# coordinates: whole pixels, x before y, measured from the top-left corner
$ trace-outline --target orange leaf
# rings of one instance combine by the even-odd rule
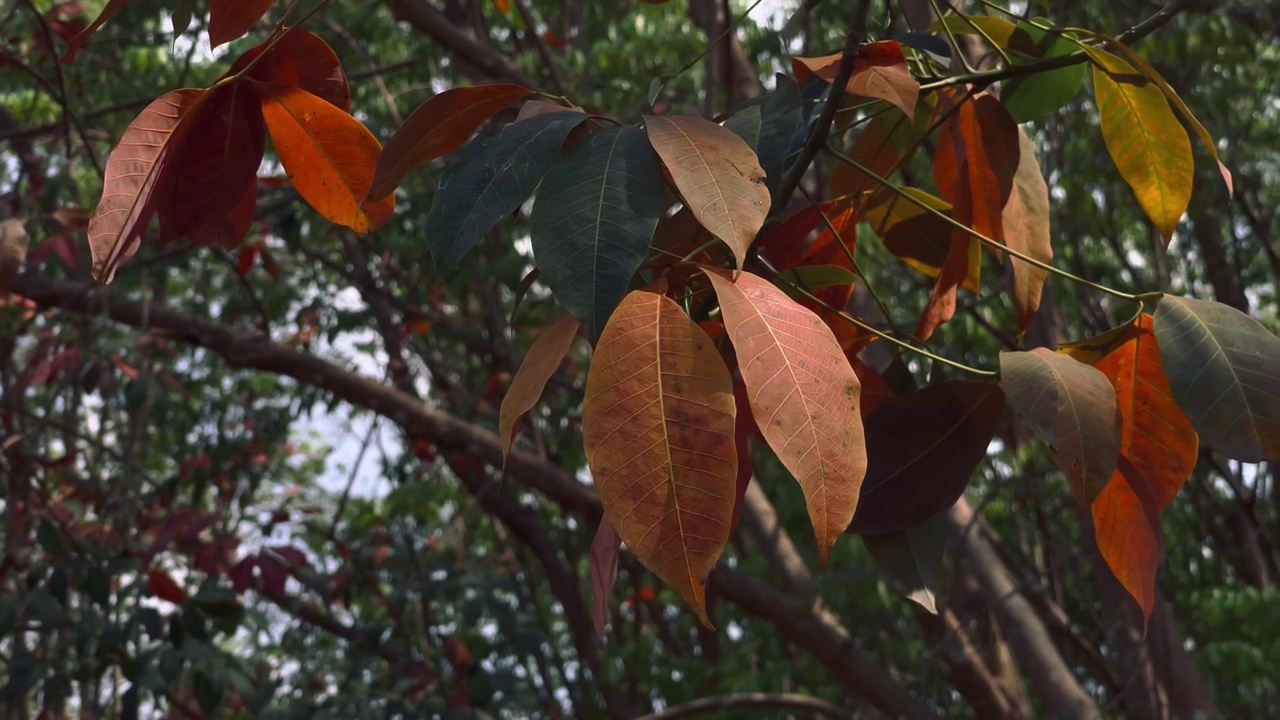
[[[704,598],[707,577],[727,543],[735,495],[737,456],[734,444],[734,407],[732,380],[712,341],[671,299],[647,289],[629,293],[612,314],[600,338],[588,376],[583,409],[584,446],[605,513],[635,556],[691,604],[702,622],[709,625]]]
[[[910,119],[914,120],[914,112],[920,89],[919,83],[914,79],[907,64],[900,44],[892,39],[861,45],[853,72],[846,87],[846,92],[858,96],[882,99],[896,106]]]
[[[1010,197],[1019,163],[1021,149],[1017,124],[992,93],[986,91],[961,102],[943,124],[939,132],[933,172],[939,195],[953,206],[955,219],[987,237],[1000,241],[1003,237],[1002,213]]]
[[[334,51],[322,38],[299,28],[293,28],[273,46],[269,40],[248,50],[236,60],[224,78],[239,73],[263,52],[268,51],[247,73],[249,78],[272,84],[298,87],[329,102],[345,112],[350,112],[350,93],[346,76]]]
[[[186,594],[178,584],[168,573],[158,569],[152,569],[147,572],[149,592],[155,597],[177,605],[184,603],[186,599]]]
[[[606,515],[601,519],[589,552],[589,570],[592,592],[592,616],[593,624],[598,636],[603,637],[609,617],[609,598],[617,577],[620,545],[621,539]]]
[[[845,153],[850,158],[870,169],[879,177],[887,177],[898,165],[900,158],[891,140],[900,123],[907,123],[906,118],[896,113],[875,115],[859,132]],[[860,193],[880,189],[876,181],[851,165],[839,161],[832,170],[828,182],[829,194],[834,197]]]
[[[187,119],[186,141],[173,151],[172,164],[182,169],[164,189],[165,193],[159,207],[162,244],[185,235],[196,243],[223,246],[237,242],[244,234],[231,238],[234,223],[229,223],[233,209],[242,210],[247,197],[253,197],[253,203],[247,207],[251,219],[256,197],[256,174],[262,158],[265,144],[265,126],[256,97],[243,83],[234,82],[214,87]]]
[[[567,316],[542,332],[531,346],[514,377],[501,405],[499,421],[504,467],[514,439],[515,432],[522,416],[537,403],[549,379],[558,367],[570,348],[579,328],[579,322],[572,316]]]
[[[461,146],[482,124],[503,108],[532,92],[522,86],[511,84],[488,85],[453,88],[431,98],[412,113],[388,142],[379,159],[373,183],[368,192],[368,200],[377,200],[390,194],[413,168],[449,153]]]
[[[1020,145],[1019,160],[1010,195],[1001,216],[1005,244],[1010,249],[1046,263],[1050,262],[1053,256],[1050,235],[1050,214],[1048,190],[1031,142],[1019,126],[1017,132]],[[1046,274],[1045,270],[1013,256],[1011,260],[1013,275],[1013,297],[1018,316],[1019,335],[1025,332],[1038,309]]]
[[[274,0],[209,0],[210,18],[208,31],[211,47],[215,48],[245,35],[249,30],[266,12],[274,4]]]
[[[857,505],[859,490],[866,468],[866,451],[859,408],[860,384],[833,333],[816,314],[799,305],[771,283],[744,271],[734,283],[723,270],[703,268],[715,288],[748,394],[751,409],[763,437],[803,488],[810,519],[815,531],[820,561],[825,563],[831,547],[849,525]]]
[[[674,185],[700,224],[728,245],[733,252],[739,268],[743,267],[748,249],[763,224],[770,207],[770,192],[764,182],[765,174],[754,151],[736,134],[726,128],[701,118],[686,116],[646,116],[644,120],[650,142],[670,174]]]
[[[300,88],[266,84],[254,81],[253,86],[261,101],[262,112],[271,135],[276,153],[299,194],[326,219],[362,233],[377,229],[390,218],[394,209],[394,196],[362,206],[361,202],[369,189],[380,148],[376,139],[359,121],[322,99]]]
[[[68,45],[63,55],[59,58],[59,62],[65,64],[71,62],[80,49],[90,37],[95,32],[116,13],[126,5],[131,0],[109,0],[97,17],[89,26],[75,35],[68,41]]]
[[[964,233],[958,232],[952,236],[947,256],[938,274],[934,287],[918,322],[915,334],[919,340],[927,340],[938,327],[949,320],[954,314],[957,305],[956,298],[957,288],[964,284],[972,269],[980,267],[981,260],[979,243]]]
[[[143,234],[156,210],[160,195],[158,189],[166,187],[161,177],[168,179],[172,171],[171,155],[181,142],[183,119],[200,101],[205,90],[183,89],[167,93],[150,104],[128,127],[108,159],[102,197],[89,221],[88,236],[93,263],[93,277],[101,282],[110,283],[118,267],[137,251]]]
[[[952,206],[939,198],[913,187],[902,187],[900,193],[883,190],[873,195],[863,207],[864,218],[889,251],[909,266],[930,277],[938,278],[949,254],[951,225],[944,219],[951,216]],[[973,252],[960,287],[976,292],[980,289],[980,253]]]
[[[1127,464],[1113,474],[1106,490],[1092,503],[1096,537],[1102,553],[1112,571],[1138,603],[1148,621],[1153,607],[1156,566],[1158,562],[1159,512],[1169,505],[1193,470],[1197,457],[1198,437],[1191,423],[1176,403],[1164,372],[1151,316],[1143,314],[1132,329],[1130,339],[1107,354],[1095,365],[1110,381],[1116,392],[1122,421],[1120,452]]]

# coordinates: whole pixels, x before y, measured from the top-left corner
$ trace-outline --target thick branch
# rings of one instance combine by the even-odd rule
[[[800,711],[822,717],[854,719],[856,716],[853,711],[819,699],[799,694],[785,693],[735,693],[727,695],[704,698],[670,708],[662,712],[639,717],[634,720],[675,720],[740,708],[755,708]]]
[[[453,23],[428,0],[388,0],[387,4],[396,18],[404,21],[432,39],[454,58],[474,68],[492,80],[518,84],[528,88],[536,88],[538,83],[523,72],[509,63],[486,44],[474,38]]]

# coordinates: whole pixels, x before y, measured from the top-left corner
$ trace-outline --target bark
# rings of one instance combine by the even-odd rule
[[[442,11],[437,8],[428,0],[386,0],[394,17],[405,22],[432,39],[454,58],[472,69],[472,73],[493,81],[515,83],[531,89],[537,88],[537,83],[490,48],[486,38],[481,42],[450,21]]]
[[[715,43],[706,57],[711,81],[708,85],[709,100],[721,87],[728,91],[728,109],[738,108],[742,103],[760,94],[759,74],[753,64],[747,57],[735,32],[729,32],[723,40],[715,42],[729,28],[732,20],[728,3],[723,0],[690,0],[688,13],[690,18],[703,32],[709,43]]]

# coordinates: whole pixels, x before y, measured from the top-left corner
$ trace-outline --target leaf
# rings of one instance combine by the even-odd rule
[[[1162,297],[1155,315],[1154,330],[1174,398],[1195,427],[1203,443],[1232,458],[1243,462],[1280,461],[1280,341],[1258,322],[1234,308],[1215,302],[1170,296]]]
[[[999,385],[990,382],[948,381],[892,399],[867,416],[865,428],[868,463],[858,510],[848,528],[849,533],[872,535],[907,531],[949,508],[962,495],[972,475],[984,457],[1003,412],[1005,397]]]
[[[227,221],[233,209],[240,207],[252,185],[253,199],[256,205],[256,175],[263,156],[265,143],[265,125],[257,99],[252,90],[240,82],[230,82],[208,91],[199,107],[190,113],[186,121],[188,140],[173,151],[172,164],[181,169],[166,186],[158,209],[161,229],[160,242],[167,243],[185,235],[195,243],[223,246],[230,231]]]
[[[214,48],[243,36],[274,4],[274,0],[209,0],[210,16],[208,31],[211,48]]]
[[[863,535],[862,539],[878,568],[893,581],[902,586],[908,598],[919,604],[932,614],[937,614],[936,596],[946,540],[945,516],[940,513],[922,524],[908,530],[884,535]]]
[[[597,635],[603,639],[609,617],[609,599],[618,574],[619,555],[621,539],[607,516],[602,516],[589,552],[589,569],[592,592],[592,620]]]
[[[102,197],[89,222],[88,237],[93,263],[93,277],[102,283],[110,283],[120,265],[136,252],[149,222],[155,212],[160,193],[156,189],[165,187],[163,179],[173,171],[169,160],[174,146],[181,143],[180,122],[204,95],[204,90],[182,89],[167,93],[151,103],[128,127],[109,157],[106,167]]]
[[[583,410],[584,448],[606,515],[636,557],[690,603],[704,624],[709,624],[704,599],[706,580],[728,540],[735,493],[737,457],[734,441],[734,406],[732,380],[711,339],[670,299],[645,289],[630,293],[617,308],[601,336],[588,375]]]
[[[116,13],[131,1],[129,0],[108,0],[96,19],[83,30],[76,34],[68,41],[66,50],[59,59],[59,63],[66,64],[71,62],[79,51],[91,36]]]
[[[793,301],[774,285],[746,271],[733,282],[724,271],[703,267],[719,299],[728,334],[734,346],[752,412],[763,437],[803,489],[821,560],[824,564],[835,541],[846,529],[855,512],[867,462],[859,404],[861,385],[830,328],[816,314]]]
[[[649,140],[671,176],[686,205],[704,227],[731,248],[741,270],[747,251],[769,212],[771,200],[764,173],[753,150],[736,134],[712,122],[692,116],[659,116],[645,115],[644,120]]]
[[[767,258],[775,268],[781,271],[790,270],[803,262],[816,243],[808,243],[810,236],[821,227],[828,236],[823,218],[824,212],[837,229],[842,229],[834,224],[839,215],[832,217],[842,208],[851,209],[851,203],[847,198],[816,203],[803,208],[772,227],[761,240],[758,249],[761,255]]]
[[[791,139],[799,126],[801,114],[799,88],[790,77],[779,74],[776,89],[765,95],[762,102],[744,109],[724,121],[724,127],[739,135],[754,152],[766,176],[766,184],[772,194],[776,193],[783,174],[787,166],[787,153]]]
[[[415,167],[449,153],[461,146],[482,124],[511,103],[531,93],[528,89],[513,83],[452,88],[429,99],[409,116],[388,142],[378,161],[377,169],[367,199],[375,201],[389,195]]]
[[[869,169],[882,178],[887,178],[915,152],[920,138],[929,130],[933,113],[921,113],[913,123],[896,108],[886,112],[875,115],[863,126],[845,152],[846,156]],[[829,194],[835,197],[883,189],[879,182],[848,163],[838,162],[832,169],[828,183]]]
[[[149,593],[155,597],[177,605],[183,604],[186,600],[186,594],[173,578],[163,570],[152,569],[147,572]]]
[[[853,285],[858,277],[850,270],[840,265],[822,264],[820,265],[806,265],[780,273],[780,277],[810,292],[815,292],[834,287],[845,287]]]
[[[1194,115],[1174,89],[1168,83],[1152,66],[1133,50],[1113,37],[1094,33],[1104,39],[1121,53],[1127,61],[1141,70],[1144,75],[1158,86],[1168,100],[1178,111],[1199,137],[1217,163],[1229,195],[1233,195],[1233,179],[1230,171],[1220,158],[1216,144],[1207,130]]]
[[[631,128],[605,128],[592,134],[571,149],[545,176],[529,220],[533,251],[543,279],[560,303],[581,321],[589,339],[597,338],[614,308],[626,293],[630,280],[647,253],[658,219],[666,208],[661,163],[641,130]]]
[[[503,453],[504,467],[513,442],[516,430],[523,415],[535,405],[541,396],[547,382],[557,369],[568,352],[579,328],[577,320],[570,316],[566,316],[542,332],[531,346],[515,375],[501,405],[499,419],[499,428]]]
[[[1194,175],[1194,161],[1187,132],[1174,114],[1161,90],[1121,58],[1096,48],[1085,46],[1093,65],[1094,90],[1105,144],[1123,178],[1133,190],[1142,208],[1168,243],[1189,203]]]
[[[861,44],[853,71],[846,87],[846,92],[858,96],[882,99],[896,106],[910,119],[914,119],[915,106],[920,92],[920,85],[913,77],[907,64],[900,43],[891,40]]]
[[[330,46],[317,35],[295,27],[273,44],[269,41],[263,42],[238,57],[224,78],[238,74],[262,54],[267,53],[246,72],[248,78],[271,84],[298,87],[329,102],[345,112],[350,113],[350,92],[347,80],[338,58]]]
[[[857,357],[849,357],[850,363],[858,378],[862,389],[860,408],[864,421],[865,429],[865,417],[899,396],[892,390],[882,376],[869,365]]]
[[[0,222],[0,298],[8,298],[9,289],[13,278],[26,261],[29,242],[29,237],[25,228],[25,218],[10,218]]]
[[[930,277],[938,278],[949,254],[951,225],[943,218],[952,216],[950,204],[917,188],[905,187],[901,190],[912,199],[890,191],[879,192],[863,207],[864,218],[889,251],[909,266]],[[974,251],[968,258],[973,261],[967,266],[960,286],[976,293],[980,287],[980,254]]]
[[[1006,247],[1047,264],[1053,257],[1050,234],[1050,213],[1048,189],[1030,140],[1019,126],[1017,130],[1020,147],[1019,160],[1010,195],[1002,213],[1001,220]],[[1018,317],[1019,336],[1025,333],[1038,309],[1047,271],[1018,258],[1011,257],[1013,276],[1013,298]]]
[[[394,196],[362,205],[372,179],[380,148],[378,142],[360,122],[328,102],[298,87],[271,85],[254,81],[253,86],[260,99],[263,116],[270,132],[276,153],[296,190],[313,208],[328,220],[363,234],[375,230],[389,220],[394,210]]]
[[[934,19],[928,32],[941,33],[948,30],[953,34],[974,34],[985,35],[997,48],[1006,49],[1016,44],[1020,46],[1029,41],[1024,37],[1014,38],[1020,31],[1019,26],[1001,17],[982,15],[964,15],[950,14],[941,19]]]
[[[1001,380],[1010,406],[1015,412],[1020,423],[1031,430],[1049,445],[1050,455],[1066,476],[1082,507],[1086,507],[1094,501],[1114,472],[1120,452],[1122,427],[1115,392],[1104,374],[1096,369],[1043,347],[1027,352],[1001,352],[1000,357]]]
[[[1148,622],[1154,606],[1156,572],[1159,556],[1159,513],[1169,505],[1193,470],[1197,459],[1198,437],[1191,423],[1178,407],[1164,372],[1151,316],[1142,314],[1129,333],[1129,339],[1108,353],[1095,365],[1110,381],[1116,393],[1123,425],[1120,448],[1121,464],[1092,506],[1097,544],[1111,571],[1141,607]]]
[[[510,125],[497,138],[478,138],[467,147],[458,160],[442,177],[426,221],[426,236],[437,268],[445,272],[454,271],[462,259],[493,226],[516,210],[530,195],[554,162],[570,132],[587,119],[587,115],[575,111],[538,115],[526,121]]]
[[[1040,120],[1053,114],[1070,102],[1078,94],[1083,83],[1087,68],[1083,62],[1057,69],[1020,76],[1006,81],[1001,85],[1000,98],[1005,108],[1018,123]],[[1036,18],[1028,22],[1019,22],[1019,28],[1030,38],[1035,50],[1029,54],[1036,59],[1048,59],[1068,56],[1079,51],[1078,44],[1058,30],[1053,28],[1042,18]]]

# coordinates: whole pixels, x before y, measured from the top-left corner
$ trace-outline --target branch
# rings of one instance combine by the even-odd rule
[[[428,0],[386,0],[394,17],[407,23],[439,44],[442,49],[461,62],[471,66],[492,80],[518,84],[531,89],[536,88],[538,83],[506,60],[485,43],[472,37],[454,24]]]
[[[816,714],[822,716],[852,720],[857,715],[850,710],[820,699],[794,693],[735,693],[726,695],[699,699],[685,704],[669,708],[662,712],[639,717],[634,720],[676,720],[703,714],[738,708],[764,708],[799,711]]]

